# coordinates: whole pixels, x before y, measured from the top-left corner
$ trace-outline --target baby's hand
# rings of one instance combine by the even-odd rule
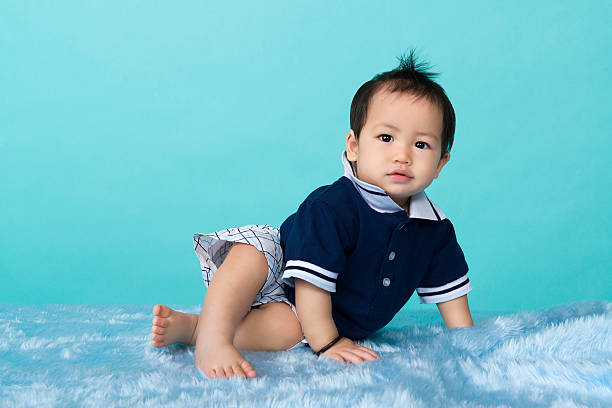
[[[357,344],[347,338],[344,337],[329,349],[322,353],[321,355],[333,360],[345,363],[350,362],[356,364],[361,363],[366,360],[373,361],[379,358],[378,354],[372,350],[363,346]]]

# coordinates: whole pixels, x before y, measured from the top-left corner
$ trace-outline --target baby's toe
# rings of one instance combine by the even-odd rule
[[[214,377],[225,378],[226,374],[225,375],[225,370],[221,367],[216,367],[211,371],[213,371],[213,375]]]
[[[251,378],[256,376],[257,374],[255,369],[254,368],[248,361],[245,360],[240,363],[240,366],[246,375],[247,377]]]
[[[247,377],[246,374],[240,365],[236,364],[231,367],[235,375],[237,375],[241,377],[241,378],[245,378]]]
[[[162,327],[157,326],[153,326],[152,331],[152,333],[162,335],[166,334],[166,329]]]
[[[156,317],[152,320],[153,325],[156,326],[163,328],[167,328],[169,326],[169,322],[168,319],[164,318]]]
[[[157,341],[153,339],[151,341],[151,345],[156,348],[160,348],[165,346],[166,345],[162,342]]]
[[[153,310],[153,314],[156,316],[161,317],[169,317],[171,313],[172,309],[164,305],[159,304],[154,306]]]
[[[228,378],[228,379],[234,376],[235,374],[234,370],[233,370],[232,366],[223,367],[226,374],[226,378]]]

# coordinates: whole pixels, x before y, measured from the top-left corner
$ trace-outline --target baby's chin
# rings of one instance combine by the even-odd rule
[[[387,188],[383,188],[383,189],[392,199],[405,200],[409,198],[411,196],[416,194],[417,193],[412,190],[408,190],[404,187],[405,188],[391,186],[387,186]]]

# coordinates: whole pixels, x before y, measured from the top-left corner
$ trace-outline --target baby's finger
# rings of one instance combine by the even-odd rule
[[[343,349],[343,350],[337,353],[341,354],[344,359],[354,364],[358,364],[363,362],[365,360],[364,359],[352,350]]]
[[[356,347],[347,350],[360,357],[363,360],[359,362],[361,362],[364,360],[373,361],[377,359],[377,358],[372,355],[362,348],[360,347]]]
[[[359,346],[361,351],[367,353],[367,354],[375,359],[381,358],[380,357],[377,353],[372,350],[368,348],[363,346]]]
[[[360,356],[369,361],[374,361],[378,359],[379,357],[377,354],[369,352],[365,350],[358,350],[360,351],[356,351]]]
[[[346,363],[345,359],[340,355],[336,352],[333,352],[329,353],[325,353],[321,355],[332,360],[344,363]]]

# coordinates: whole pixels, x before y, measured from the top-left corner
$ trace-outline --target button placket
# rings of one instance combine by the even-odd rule
[[[382,285],[385,287],[389,287],[391,283],[391,279],[389,277],[385,277],[382,281]],[[395,258],[395,252],[393,251],[391,251],[388,256],[388,260],[392,262]]]
[[[376,279],[373,283],[376,285],[375,293],[369,307],[369,313],[378,316],[388,313],[398,296],[397,290],[399,289],[399,284],[402,280],[395,282],[398,266],[399,259],[397,251],[400,235],[399,229],[394,232],[388,245],[380,260],[380,268],[377,274]]]

